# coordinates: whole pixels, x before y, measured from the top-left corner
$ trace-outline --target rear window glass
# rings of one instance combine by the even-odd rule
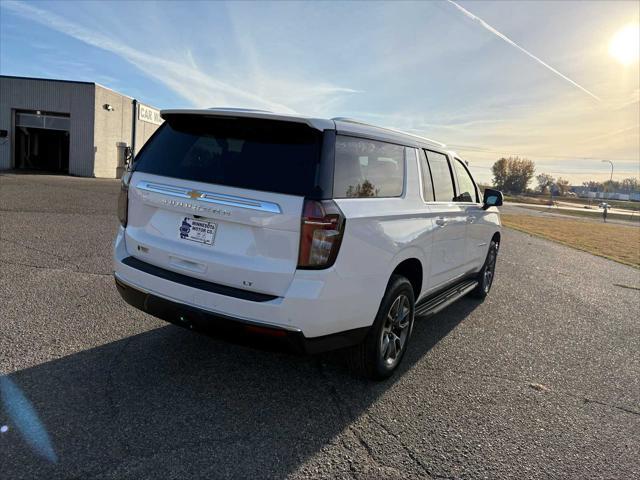
[[[242,188],[296,195],[316,195],[322,134],[306,125],[269,120],[221,118],[187,115],[177,115],[168,118],[161,128],[145,146],[136,158],[134,167],[136,171],[176,178]]]
[[[404,179],[404,155],[405,147],[393,144],[371,140],[338,135],[336,139],[335,155],[334,198],[371,197],[396,197],[402,195]]]
[[[431,173],[434,191],[435,201],[442,202],[450,202],[454,200],[454,192],[453,181],[447,157],[443,154],[430,151],[426,151],[428,161]]]

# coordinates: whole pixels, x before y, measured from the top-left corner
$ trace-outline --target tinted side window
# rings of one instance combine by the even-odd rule
[[[434,194],[433,187],[430,170],[424,150],[420,149],[419,152],[420,162],[420,166],[422,174],[423,197],[426,202],[434,201]]]
[[[430,151],[426,151],[434,188],[435,201],[444,202],[451,202],[454,198],[454,187],[448,160],[446,155],[439,153]]]
[[[402,195],[404,179],[404,153],[405,147],[378,141],[338,135],[336,139],[334,185],[334,198],[366,197],[396,197]]]
[[[454,163],[460,194],[456,197],[456,201],[461,202],[478,202],[476,187],[468,171],[463,163],[459,159],[455,159]]]

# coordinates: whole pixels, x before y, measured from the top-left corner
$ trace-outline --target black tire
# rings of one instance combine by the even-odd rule
[[[470,292],[472,296],[483,300],[486,298],[491,288],[495,275],[495,268],[498,252],[498,243],[492,239],[483,267],[477,275],[478,284],[475,289]]]
[[[414,325],[415,301],[412,285],[405,277],[398,275],[392,275],[374,322],[365,339],[362,343],[351,348],[349,355],[349,362],[352,371],[359,376],[374,380],[382,380],[391,376],[397,368],[405,354]]]

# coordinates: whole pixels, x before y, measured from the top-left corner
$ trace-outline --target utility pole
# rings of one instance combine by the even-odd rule
[[[611,167],[610,179],[610,183],[612,182],[612,178],[613,174],[614,166],[613,162],[610,160],[601,160],[602,162],[607,163],[607,162],[610,163]]]

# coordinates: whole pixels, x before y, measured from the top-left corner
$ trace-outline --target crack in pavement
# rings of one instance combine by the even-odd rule
[[[352,433],[367,453],[367,456],[380,467],[387,468],[393,468],[392,466],[382,463],[376,458],[375,453],[371,447],[364,438],[360,431],[353,425],[353,421],[358,417],[350,411],[347,402],[342,399],[338,390],[327,374],[323,364],[318,360],[317,367],[322,377],[329,388],[330,397],[340,415],[345,421],[348,431]],[[411,459],[418,466],[430,477],[435,476],[425,464],[418,457],[419,454],[405,444],[396,434],[392,432],[383,424],[379,422],[369,413],[366,410],[361,413],[374,423],[381,427],[384,431],[391,435],[406,452]],[[343,412],[343,408],[347,410],[348,416]]]
[[[31,268],[47,270],[64,271],[78,274],[82,274],[100,276],[111,276],[113,273],[101,273],[91,272],[80,270],[75,270],[68,268],[51,267],[45,266],[41,266],[5,260],[1,260],[0,264],[7,264],[26,267]]]
[[[85,270],[81,270],[80,264],[76,263],[69,257],[33,247],[16,241],[0,237],[0,241],[9,243],[40,253],[54,257],[70,267],[74,267],[76,269],[66,268],[52,267],[19,262],[3,259],[5,260],[0,260],[0,263],[4,263],[8,264],[39,269],[60,270],[91,275],[97,275],[106,276],[111,275],[111,272],[105,273],[90,272]],[[88,255],[77,255],[77,260],[92,258]]]
[[[578,399],[583,401],[583,403],[593,403],[622,411],[634,415],[640,415],[640,411],[634,410],[627,407],[605,402],[597,399],[593,399],[583,395],[560,389],[554,388],[545,384],[546,390],[544,391],[552,392]],[[471,376],[478,376],[496,379],[499,379],[523,385],[531,385],[536,382],[531,381],[524,381],[520,379],[506,376],[477,372],[466,370],[458,370],[452,369],[451,372]]]
[[[353,427],[352,423],[353,416],[344,402],[342,402],[338,391],[326,373],[325,367],[321,360],[317,358],[316,365],[317,369],[328,388],[328,392],[331,400],[339,417],[341,417],[346,426],[347,431],[352,434],[365,451],[368,458],[380,467],[385,467],[387,466],[379,462],[371,448],[358,431]],[[349,451],[354,453],[352,448],[348,446],[344,440],[341,441],[342,445]],[[343,411],[346,407],[347,412]]]
[[[184,451],[190,453],[197,449],[203,449],[204,441],[199,439],[194,441],[183,442],[179,445],[165,446],[166,447],[147,454],[142,454],[138,452],[135,455],[136,465],[141,465],[145,462],[153,459],[157,457]],[[121,478],[112,476],[118,469],[127,468],[126,464],[121,462],[116,465],[110,465],[110,469],[106,470],[101,466],[85,468],[79,471],[72,476],[70,475],[63,478],[68,479],[90,479]],[[255,438],[249,433],[248,435],[232,435],[216,437],[211,437],[206,439],[207,445],[214,444],[223,444],[223,447],[233,442],[249,442]],[[288,442],[305,440],[305,437],[292,437],[288,436],[285,438],[276,438],[276,441]],[[189,477],[176,477],[172,476],[169,478],[191,478]],[[220,478],[214,476],[204,478]],[[158,463],[155,460],[152,464]]]
[[[22,209],[18,210],[16,209],[12,209],[0,208],[0,212],[11,213],[33,213],[40,214],[45,213],[48,215],[78,215],[79,212],[71,210],[66,210],[54,209],[49,211],[41,209],[36,209],[32,210]],[[91,212],[91,216],[100,216],[115,217],[114,213],[95,212]]]
[[[55,257],[67,263],[71,263],[72,259],[66,256],[59,255],[55,253],[49,251],[43,250],[24,244],[20,242],[0,237],[0,241],[2,241],[16,245],[24,248]]]
[[[364,413],[372,422],[376,424],[381,428],[389,435],[393,437],[403,448],[414,462],[423,469],[423,471],[431,477],[442,478],[446,478],[432,472],[428,466],[424,465],[420,458],[418,457],[419,453],[415,451],[406,445],[397,434],[392,431],[384,424],[378,421],[377,418],[365,411]]]
[[[640,291],[640,287],[616,283],[613,283],[613,285],[619,287],[627,289],[637,290]]]

